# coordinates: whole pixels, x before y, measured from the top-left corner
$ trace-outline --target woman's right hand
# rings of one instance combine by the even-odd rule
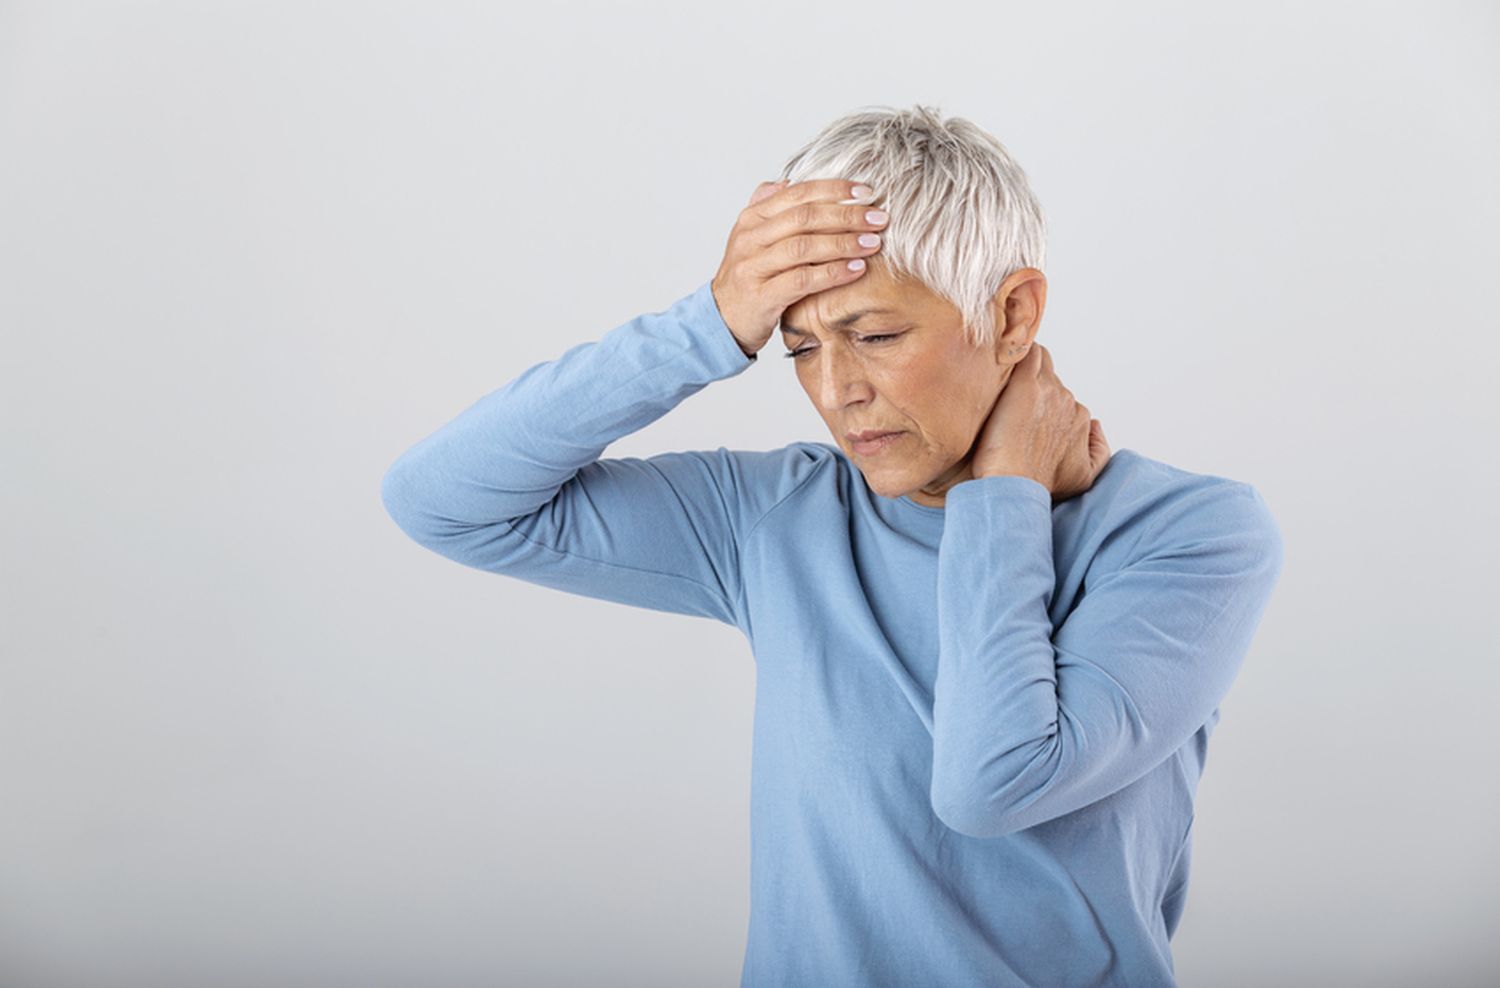
[[[820,179],[786,185],[766,182],[758,186],[730,233],[723,261],[710,286],[720,314],[745,353],[754,354],[768,342],[786,308],[808,295],[858,279],[867,268],[863,258],[879,250],[880,243],[867,247],[857,242],[860,235],[885,228],[889,218],[873,221],[865,217],[876,194],[856,195],[854,188],[868,188],[844,179]],[[847,266],[853,258],[860,259],[857,271]]]

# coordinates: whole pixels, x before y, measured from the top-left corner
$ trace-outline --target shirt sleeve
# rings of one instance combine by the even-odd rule
[[[1059,628],[1054,629],[1048,614],[1055,583],[1050,492],[1030,477],[994,476],[964,482],[949,490],[939,551],[938,599],[940,650],[934,693],[933,810],[950,828],[974,837],[1004,836],[1080,809],[1129,785],[1165,760],[1209,721],[1235,678],[1279,575],[1284,556],[1280,532],[1265,503],[1250,485],[1229,481],[1194,490],[1164,505],[1126,564],[1091,584]]]
[[[728,331],[707,282],[666,310],[637,316],[594,341],[578,344],[553,360],[532,366],[402,454],[384,473],[381,497],[389,516],[417,543],[464,565],[584,596],[740,624],[740,581],[737,548],[745,465],[760,461],[725,450],[674,452],[648,457],[599,458],[608,444],[647,425],[713,381],[737,375],[756,362]]]

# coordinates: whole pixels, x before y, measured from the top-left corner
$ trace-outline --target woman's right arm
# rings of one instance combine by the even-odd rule
[[[403,454],[384,475],[381,497],[390,516],[413,540],[459,563],[565,591],[660,610],[704,616],[745,628],[738,553],[740,536],[794,486],[810,458],[794,448],[757,452],[718,450],[664,453],[646,458],[598,459],[606,445],[654,421],[707,383],[744,372],[768,340],[785,308],[803,296],[859,278],[846,261],[874,253],[855,239],[870,228],[847,180],[821,179],[780,188],[763,182],[737,220],[716,276],[663,311],[637,316],[601,337],[528,369]]]
[[[382,501],[395,523],[416,542],[462,564],[578,594],[655,609],[707,616],[738,626],[739,592],[736,532],[740,529],[746,473],[771,464],[766,455],[718,450],[668,453],[648,458],[598,459],[606,446],[652,422],[710,382],[739,374],[757,360],[744,352],[719,315],[708,282],[666,310],[637,316],[597,340],[576,345],[555,359],[531,367],[401,455],[382,480]]]

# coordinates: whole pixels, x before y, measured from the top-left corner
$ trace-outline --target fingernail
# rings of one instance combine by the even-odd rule
[[[873,195],[873,189],[867,185],[859,184],[853,187],[850,194],[855,198],[865,198]]]

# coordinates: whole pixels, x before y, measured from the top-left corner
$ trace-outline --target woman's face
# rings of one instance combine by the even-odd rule
[[[914,280],[893,281],[877,256],[870,256],[866,273],[852,282],[806,296],[784,310],[780,327],[799,381],[846,456],[860,469],[869,487],[885,498],[907,495],[920,504],[942,508],[947,489],[973,476],[969,468],[972,447],[1016,363],[1026,355],[1010,351],[1033,340],[1045,301],[1046,277],[1033,267],[1015,272],[1002,284],[994,299],[996,344],[977,348],[967,342],[958,310]],[[846,433],[874,430],[901,432],[877,450],[860,451]],[[840,326],[839,320],[866,309],[874,310],[852,323]]]

